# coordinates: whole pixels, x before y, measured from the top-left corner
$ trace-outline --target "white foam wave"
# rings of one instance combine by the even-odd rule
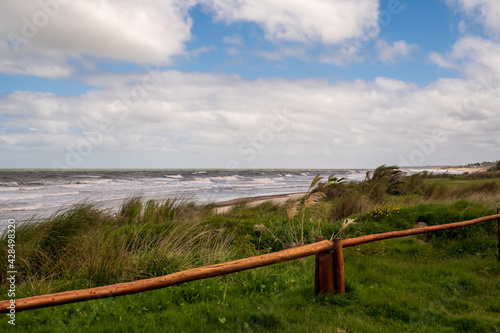
[[[109,183],[112,181],[109,179],[93,179],[91,180],[80,180],[75,183],[78,184],[86,184],[90,185],[99,184],[104,184]]]
[[[8,207],[0,208],[0,212],[19,211],[28,211],[37,210],[43,208],[47,207],[46,206],[41,204],[35,204],[33,205],[26,205],[15,207]]]
[[[46,188],[43,186],[39,186],[37,187],[20,187],[19,189],[23,191],[32,191],[44,189]]]
[[[77,195],[81,193],[77,191],[73,191],[74,192],[49,193],[29,194],[20,193],[19,195],[10,195],[6,198],[4,198],[0,197],[0,199],[4,199],[10,201],[19,200],[34,199],[42,197],[55,197],[62,196]]]
[[[163,177],[174,179],[179,179],[183,178],[183,176],[181,175],[176,174],[178,175],[166,175]]]
[[[233,180],[239,180],[240,178],[241,177],[237,175],[233,175],[231,176],[222,176],[214,177],[211,179],[220,180],[230,181]]]
[[[211,183],[211,180],[208,178],[202,178],[196,177],[198,178],[194,178],[190,181],[192,182],[206,184]]]
[[[56,185],[57,188],[85,188],[86,186],[86,184],[81,184],[73,183],[71,184],[66,184],[60,185]]]
[[[20,190],[20,187],[0,187],[0,192],[16,191]]]
[[[15,182],[2,182],[1,184],[0,182],[0,187],[18,187],[20,186],[19,183]]]
[[[270,178],[256,178],[258,179],[253,179],[250,181],[254,184],[284,184],[280,181],[278,181],[274,179]]]

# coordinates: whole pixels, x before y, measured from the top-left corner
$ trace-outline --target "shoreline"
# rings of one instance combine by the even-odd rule
[[[252,206],[256,206],[265,202],[271,202],[277,204],[283,205],[290,200],[295,200],[301,198],[309,192],[296,192],[298,193],[293,193],[270,195],[266,195],[260,196],[239,198],[215,203],[215,209],[217,214],[222,214],[227,212],[235,206],[239,204],[246,204]]]

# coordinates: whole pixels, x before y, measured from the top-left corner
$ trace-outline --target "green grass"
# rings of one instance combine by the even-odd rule
[[[414,238],[387,240],[380,249],[376,244],[350,249],[345,253],[347,292],[345,296],[313,296],[313,274],[314,260],[310,258],[234,274],[226,277],[198,281],[175,287],[135,295],[29,311],[17,315],[17,328],[37,332],[50,331],[73,332],[90,330],[100,332],[115,331],[154,332],[158,331],[181,332],[239,331],[314,332],[402,332],[495,332],[500,326],[500,292],[498,288],[499,267],[495,259],[478,256],[463,256],[459,258],[449,258],[440,251]]]
[[[499,332],[500,325],[500,265],[497,259],[496,220],[477,225],[430,234],[382,241],[348,248],[344,250],[347,295],[314,296],[314,261],[312,257],[139,294],[72,304],[16,313],[16,330],[35,332],[159,332],[215,332],[219,331],[240,332]],[[162,275],[181,270],[276,251],[297,245],[303,233],[304,243],[312,243],[318,234],[330,237],[340,234],[346,238],[381,232],[412,228],[419,222],[434,225],[465,220],[496,213],[497,194],[494,190],[477,196],[472,193],[456,199],[434,200],[422,194],[383,195],[374,202],[362,189],[351,187],[339,198],[333,193],[329,198],[306,209],[299,220],[288,220],[287,207],[267,203],[254,207],[239,205],[223,215],[214,214],[213,206],[197,206],[180,197],[161,202],[144,202],[137,198],[127,199],[117,217],[88,204],[82,204],[54,216],[44,223],[20,227],[16,234],[16,262],[19,280],[17,292],[20,297],[104,285]],[[364,200],[355,213],[356,222],[343,230],[339,219],[331,216],[339,213],[339,201],[350,190]],[[6,266],[2,261],[0,294],[7,299]],[[12,329],[4,315],[0,323],[0,332]],[[6,238],[0,242],[0,252],[6,252]],[[351,208],[343,201],[344,216]],[[446,192],[455,185],[443,183]],[[465,188],[479,185],[473,180]]]

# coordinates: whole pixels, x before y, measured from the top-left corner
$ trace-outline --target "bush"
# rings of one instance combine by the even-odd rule
[[[375,169],[370,179],[369,177],[370,173],[367,173],[367,179],[359,185],[367,192],[372,199],[378,202],[381,201],[386,194],[391,195],[398,195],[402,194],[403,186],[402,177],[403,179],[403,173],[398,166],[390,166],[382,165]]]

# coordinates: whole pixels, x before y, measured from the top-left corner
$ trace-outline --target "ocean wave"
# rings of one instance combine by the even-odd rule
[[[0,199],[3,199],[10,201],[19,200],[34,199],[44,197],[55,197],[62,196],[77,195],[81,193],[78,191],[74,191],[72,192],[52,193],[40,193],[28,194],[17,192],[15,193],[21,193],[18,195],[10,195],[4,199],[0,195]]]
[[[254,179],[249,180],[254,184],[256,183],[261,184],[283,184],[283,183],[274,179],[270,178],[258,178]]]
[[[0,182],[0,187],[19,187],[20,185],[19,183],[15,182]]]
[[[230,176],[219,176],[211,178],[211,179],[218,180],[230,181],[233,180],[239,180],[241,179],[240,176],[236,175],[232,175]]]
[[[25,186],[18,188],[23,191],[31,191],[45,189],[45,187],[43,186]]]
[[[40,186],[44,186],[48,183],[44,180],[39,180],[41,181],[27,182],[21,182],[20,185],[31,186],[39,185]]]
[[[177,174],[175,175],[164,175],[164,177],[174,179],[181,179],[184,177],[181,175]]]
[[[64,207],[66,206],[59,204],[55,204],[37,203],[35,204],[23,204],[19,205],[7,206],[0,208],[0,212],[10,212],[33,211],[36,213],[44,211],[46,212],[51,210],[55,211],[54,208],[59,208]]]
[[[85,188],[86,186],[86,184],[70,183],[72,184],[65,184],[57,185],[54,187],[61,188]]]
[[[141,184],[140,186],[144,186],[148,188],[152,185],[151,184],[155,185],[155,187],[167,187],[165,188],[178,187],[183,185],[180,183],[174,183],[170,182],[167,180],[156,180],[158,181],[148,182],[144,185],[145,184]]]
[[[90,180],[80,180],[75,182],[75,184],[87,184],[85,185],[102,184],[109,183],[112,181],[109,179],[94,179]]]
[[[38,209],[46,207],[45,205],[39,204],[35,204],[33,205],[26,205],[15,207],[8,207],[0,208],[0,212],[19,211],[25,211],[38,210]]]
[[[20,187],[0,187],[0,192],[9,192],[16,191],[20,190]]]
[[[205,178],[195,177],[197,178],[192,178],[191,181],[193,183],[199,183],[206,184],[211,183],[211,180],[209,178]]]
[[[101,178],[101,176],[97,175],[76,175],[72,177],[76,178]]]

